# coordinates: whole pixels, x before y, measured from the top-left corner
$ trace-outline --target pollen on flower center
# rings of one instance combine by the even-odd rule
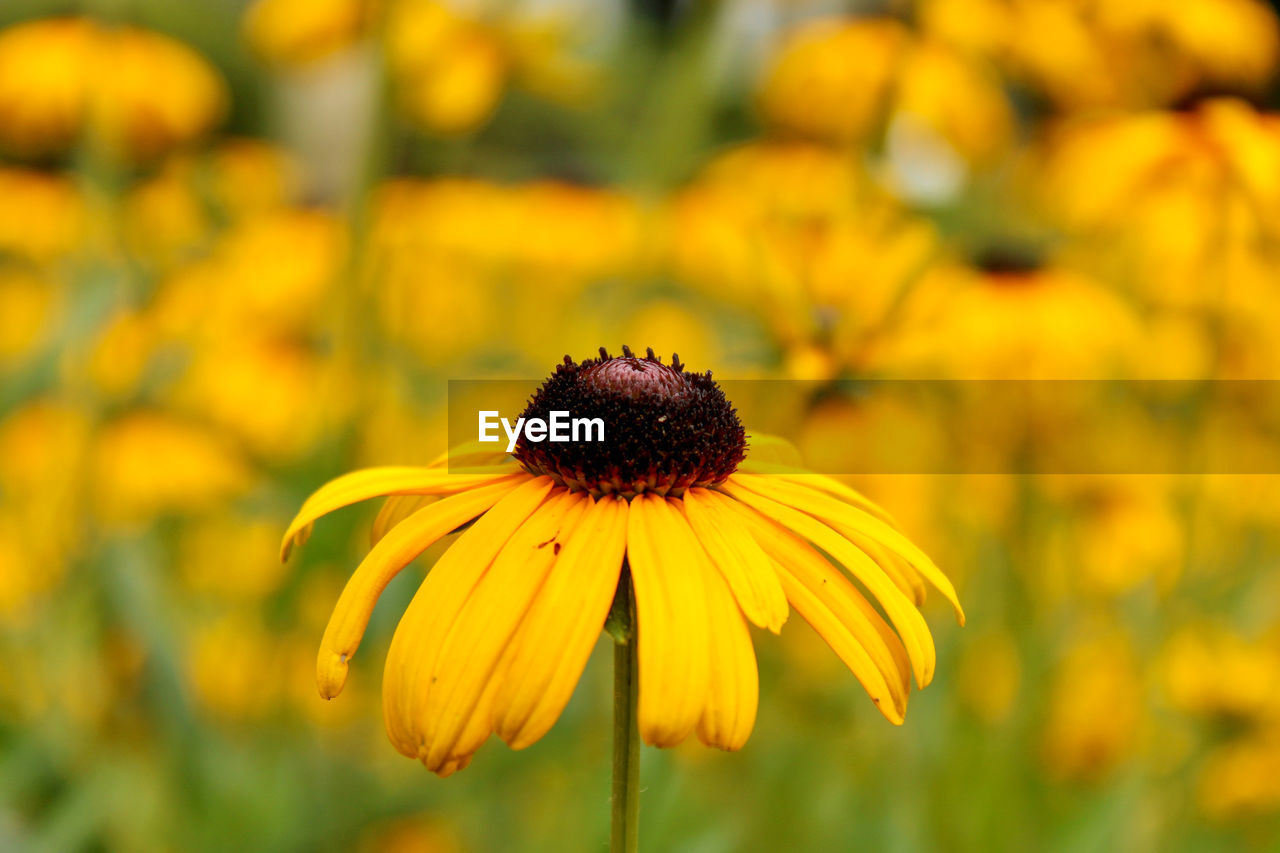
[[[568,355],[533,396],[522,417],[548,419],[552,411],[569,411],[573,417],[601,418],[605,425],[604,441],[531,442],[522,434],[513,455],[531,473],[550,476],[563,485],[595,495],[620,494],[628,498],[647,491],[676,496],[691,486],[707,486],[725,481],[745,456],[745,433],[734,409],[709,373],[685,372],[676,355],[668,366],[650,349],[642,359],[625,346],[621,357],[611,357],[603,347],[598,358],[575,363]]]

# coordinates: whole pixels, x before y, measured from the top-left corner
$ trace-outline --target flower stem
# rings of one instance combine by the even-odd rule
[[[636,640],[629,574],[623,573],[615,600],[614,613],[626,620],[626,630],[619,633],[627,638],[619,643],[615,638],[614,655],[614,692],[613,731],[611,853],[636,853],[637,845],[639,795],[639,739],[637,721],[638,687]]]

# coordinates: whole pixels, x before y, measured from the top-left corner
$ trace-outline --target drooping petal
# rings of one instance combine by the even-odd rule
[[[846,537],[875,561],[904,593],[910,597],[916,606],[922,606],[927,599],[927,589],[921,576],[910,564],[875,540],[857,533],[847,528],[836,528]]]
[[[831,555],[868,589],[881,604],[900,635],[909,657],[918,685],[923,688],[931,681],[936,661],[936,654],[931,634],[921,614],[906,596],[870,557],[830,527],[811,516],[743,486],[732,477],[720,488],[735,498],[801,536]]]
[[[383,680],[383,707],[388,736],[399,751],[410,757],[418,757],[423,741],[420,716],[415,714],[415,702],[426,688],[435,666],[435,657],[468,598],[501,549],[542,503],[554,485],[549,477],[528,478],[507,494],[460,536],[438,561],[420,586],[397,627],[388,651]]]
[[[777,500],[815,517],[843,533],[848,532],[875,540],[908,562],[952,604],[959,624],[964,625],[964,613],[953,584],[923,551],[889,523],[859,508],[821,491],[781,478],[741,476],[732,480],[755,492]]]
[[[648,492],[633,498],[628,516],[627,551],[635,593],[637,648],[639,671],[638,721],[641,737],[651,746],[673,746],[684,740],[695,728],[705,704],[710,656],[705,583],[709,562],[682,513],[669,500]]]
[[[753,645],[743,614],[723,578],[713,570],[708,574],[706,585],[708,610],[707,617],[710,645],[710,659],[707,696],[698,724],[699,739],[706,745],[728,750],[738,750],[747,742],[754,725],[758,704],[758,674]]]
[[[525,472],[512,472],[508,467],[482,474],[454,474],[447,471],[415,467],[392,466],[359,470],[336,478],[320,488],[307,499],[287,529],[281,544],[281,559],[286,561],[294,545],[301,545],[309,535],[311,526],[320,517],[339,508],[371,498],[395,494],[453,494],[506,478],[517,481],[531,477]]]
[[[680,503],[695,534],[704,545],[711,559],[727,583],[743,613],[754,624],[778,634],[788,615],[787,600],[771,561],[751,537],[740,535],[740,522],[720,503],[733,501],[713,490],[695,488],[687,490]]]
[[[895,724],[902,723],[908,699],[910,664],[901,640],[855,586],[821,554],[799,536],[742,504],[736,504],[736,511],[741,517],[745,528],[774,560],[782,582],[793,605],[851,669],[884,715]]]
[[[468,724],[486,686],[499,689],[494,670],[562,549],[554,547],[569,540],[591,499],[583,493],[555,491],[511,537],[472,591],[436,655],[430,648],[426,654],[436,660],[429,680],[421,685],[415,703],[424,749],[419,755],[430,770],[442,765],[452,756],[475,751],[491,731],[491,720],[485,719],[486,727]]]
[[[370,546],[374,547],[392,528],[421,508],[436,500],[437,496],[425,495],[393,495],[386,498],[370,528]]]
[[[325,629],[317,659],[317,682],[321,695],[327,699],[338,695],[345,683],[350,659],[357,649],[377,600],[391,579],[426,548],[458,527],[481,515],[517,486],[506,480],[448,497],[419,510],[397,526],[369,552],[346,584]]]
[[[512,748],[521,749],[540,739],[558,719],[571,696],[600,634],[618,584],[626,545],[628,504],[623,498],[608,495],[591,504],[571,537],[567,540],[515,636],[511,640],[501,662],[501,683],[494,708],[494,729]]]

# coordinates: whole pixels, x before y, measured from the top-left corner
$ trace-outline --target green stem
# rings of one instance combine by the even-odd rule
[[[614,642],[614,693],[613,732],[611,853],[635,853],[637,849],[639,794],[639,739],[637,721],[638,687],[636,643],[629,577],[624,574],[618,590],[614,611],[624,615],[628,630],[621,632],[627,639],[623,642]]]

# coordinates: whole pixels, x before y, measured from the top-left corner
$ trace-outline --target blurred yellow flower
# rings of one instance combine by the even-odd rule
[[[17,154],[31,156],[64,150],[75,142],[81,131],[90,99],[91,76],[95,71],[98,30],[89,20],[76,18],[55,18],[14,25],[0,32],[0,146]]]
[[[275,591],[284,580],[285,574],[279,561],[272,558],[278,532],[272,522],[262,519],[245,518],[230,511],[212,516],[193,520],[184,525],[179,542],[177,563],[187,591],[202,598],[208,596],[231,602],[254,603]]]
[[[141,411],[127,414],[103,426],[94,437],[91,465],[93,507],[100,518],[109,523],[146,522],[160,514],[205,512],[249,489],[253,474],[238,453],[222,436],[196,425],[159,412]]]
[[[1044,733],[1044,758],[1051,773],[1057,776],[1086,780],[1098,780],[1134,754],[1144,707],[1142,678],[1129,640],[1119,633],[1082,640],[1070,648],[1055,672],[1050,695],[1050,707]]]
[[[134,257],[156,265],[162,273],[207,254],[222,224],[237,224],[249,218],[281,211],[297,194],[297,170],[285,152],[269,143],[249,138],[232,138],[220,142],[206,152],[174,154],[167,158],[154,174],[129,188],[123,200],[123,233],[127,245]]]
[[[845,144],[874,141],[884,134],[891,169],[907,194],[931,194],[939,200],[956,192],[966,177],[967,165],[985,161],[1003,149],[1012,136],[1013,114],[996,75],[987,67],[940,41],[919,40],[895,20],[877,18],[821,20],[803,25],[787,38],[763,82],[760,99],[766,123],[778,130],[822,141]],[[936,186],[910,184],[929,177]]]
[[[460,134],[470,132],[484,123],[495,110],[504,90],[508,72],[508,60],[497,32],[478,22],[462,17],[443,3],[432,0],[399,0],[389,8],[387,26],[389,58],[396,78],[400,101],[406,112],[431,131],[444,134]]]
[[[516,12],[499,14],[495,8],[430,0],[390,0],[385,27],[389,60],[400,105],[408,116],[430,132],[447,135],[467,134],[484,125],[496,110],[508,85],[518,85],[524,90],[576,108],[593,95],[598,74],[590,63],[573,55],[571,43],[578,20],[567,11],[550,7],[539,9],[532,3]]]
[[[1129,374],[1136,356],[1141,330],[1135,313],[1123,299],[1084,274],[1054,266],[1008,264],[1000,259],[975,268],[946,262],[930,270],[908,295],[896,333],[879,341],[868,363],[898,375],[974,379],[1097,379]]]
[[[1065,123],[1050,139],[1045,155],[1036,161],[1036,177],[1045,208],[1056,221],[1083,239],[1080,255],[1090,254],[1097,264],[1157,305],[1231,312],[1248,317],[1270,298],[1271,271],[1277,262],[1276,242],[1280,231],[1280,120],[1233,99],[1214,99],[1184,113],[1148,112]]]
[[[920,18],[924,31],[956,47],[985,56],[1002,65],[1015,79],[1043,93],[1059,107],[1069,109],[1109,106],[1141,107],[1167,105],[1199,89],[1258,91],[1266,85],[1280,55],[1280,32],[1274,11],[1260,0],[1186,0],[1174,4],[1153,0],[1047,2],[1042,0],[922,0]]]
[[[706,325],[697,311],[692,307],[670,299],[660,299],[636,308],[627,318],[619,339],[628,340],[645,340],[653,343],[655,351],[679,352],[689,363],[724,363],[723,344]]]
[[[471,131],[483,124],[495,111],[503,88],[506,71],[505,60],[498,44],[482,31],[453,35],[442,52],[434,55],[432,62],[411,78],[406,78],[401,84],[401,100],[409,114],[435,133],[460,134]]]
[[[177,269],[163,283],[150,310],[160,334],[188,340],[224,340],[227,334],[252,329],[259,335],[296,335],[311,329],[319,319],[346,255],[346,236],[339,219],[325,211],[284,208],[233,224],[220,238],[209,257]]]
[[[619,191],[547,181],[505,185],[458,179],[448,179],[417,184],[398,183],[384,213],[399,220],[394,226],[414,248],[459,255],[482,269],[508,274],[519,273],[553,285],[576,285],[595,278],[632,271],[640,262],[644,233],[644,216],[637,202]]]
[[[209,153],[207,189],[222,211],[233,220],[276,210],[296,200],[299,190],[300,178],[297,165],[287,151],[267,141],[245,137],[222,139]]]
[[[1186,560],[1186,531],[1178,506],[1174,482],[1170,478],[1129,474],[1117,476],[1090,476],[1060,477],[1042,482],[1046,496],[1061,502],[1065,511],[1062,535],[1050,537],[1044,574],[1057,583],[1059,593],[1070,598],[1084,593],[1106,596],[1120,596],[1151,582],[1159,593],[1168,595]],[[1140,434],[1133,440],[1146,443],[1148,451],[1157,439]],[[1138,456],[1144,450],[1132,448],[1116,453],[1120,459],[1126,452]]]
[[[210,63],[184,44],[161,34],[134,28],[121,28],[103,31],[95,66],[91,71],[93,128],[109,149],[137,158],[150,158],[201,137],[223,117],[228,98],[224,81]]]
[[[121,311],[106,321],[90,352],[87,374],[102,392],[112,398],[123,398],[135,391],[143,381],[152,359],[161,343],[154,324],[147,315],[136,311]]]
[[[0,168],[0,197],[5,203],[0,205],[0,251],[41,262],[47,262],[70,254],[73,249],[82,247],[87,215],[84,201],[71,179],[67,176],[22,169]]]
[[[1203,625],[1180,630],[1168,642],[1162,654],[1162,672],[1165,691],[1171,703],[1180,710],[1199,715],[1218,715],[1243,719],[1265,719],[1280,723],[1280,644],[1275,637],[1249,641],[1226,626]]]
[[[1253,89],[1265,83],[1275,69],[1280,53],[1280,30],[1274,9],[1259,0],[1185,0],[1176,4],[1163,3],[1158,0],[1130,0],[1121,4],[1093,1],[1097,21],[1102,28],[1125,40],[1143,39],[1170,47],[1190,69],[1183,71],[1184,86],[1205,84]]]
[[[363,35],[372,15],[371,0],[257,0],[248,8],[244,21],[245,36],[256,53],[269,61],[285,65],[305,65],[328,57],[354,44]]]
[[[231,721],[251,720],[262,716],[272,709],[278,701],[284,684],[284,667],[277,637],[267,628],[260,617],[246,609],[233,609],[219,617],[191,626],[186,653],[188,675],[195,698],[215,717]]]
[[[357,427],[357,445],[353,454],[357,464],[378,465],[392,459],[410,464],[426,464],[445,453],[449,447],[449,429],[445,400],[422,395],[419,380],[403,375],[389,373],[366,380]],[[447,382],[441,393],[447,399]]]
[[[887,125],[886,156],[890,180],[899,196],[927,203],[951,201],[964,186],[972,167],[991,164],[1007,147],[1013,137],[1014,121],[1013,111],[995,75],[989,68],[941,44],[927,41],[914,46],[901,61]]]
[[[20,534],[16,542],[29,561],[20,569],[34,573],[47,572],[59,577],[66,561],[76,550],[85,532],[80,520],[84,511],[83,498],[86,454],[91,431],[90,422],[83,412],[51,400],[38,398],[28,401],[6,414],[0,426],[0,513],[10,519]]]
[[[382,326],[392,341],[407,343],[426,363],[446,364],[471,352],[494,333],[499,321],[495,311],[496,286],[474,263],[446,255],[428,263],[414,251],[395,251],[378,264],[377,295]],[[451,318],[447,325],[436,322],[441,316]]]
[[[26,155],[65,151],[88,129],[109,151],[132,158],[150,158],[201,136],[219,120],[226,108],[227,94],[221,77],[208,62],[182,43],[158,33],[131,27],[109,28],[87,19],[53,18],[19,24],[0,33],[0,144]]]
[[[762,110],[767,121],[780,129],[821,139],[844,143],[857,141],[875,130],[895,80],[896,66],[911,37],[903,25],[891,19],[870,18],[857,20],[830,19],[807,23],[788,36],[764,80],[760,96]]]
[[[131,188],[123,200],[122,229],[126,243],[133,256],[154,264],[161,269],[169,268],[199,252],[211,237],[212,223],[209,210],[199,195],[188,164],[171,161],[155,176]]]
[[[59,586],[67,571],[67,561],[55,558],[49,553],[40,554],[32,545],[33,531],[24,527],[24,518],[10,516],[0,504],[0,627],[12,629],[25,626],[38,617],[40,611],[37,605],[42,596]]]
[[[1112,596],[1128,591],[1144,580],[1154,579],[1161,590],[1166,593],[1180,572],[1184,558],[1185,533],[1179,515],[1169,495],[1147,489],[1135,489],[1126,494],[1109,496],[1087,516],[1082,525],[1078,568],[1085,584]]]
[[[1220,819],[1280,812],[1280,732],[1272,731],[1232,741],[1212,753],[1202,769],[1198,789],[1198,804],[1208,816]]]
[[[366,268],[385,328],[396,341],[407,343],[426,360],[448,362],[484,340],[492,340],[506,315],[527,318],[501,335],[501,344],[540,362],[548,358],[547,345],[562,351],[567,344],[555,322],[587,284],[617,276],[636,276],[650,267],[649,219],[637,201],[618,191],[551,181],[506,185],[462,179],[423,181],[399,179],[381,185],[375,201],[370,254]],[[444,329],[431,318],[448,315],[455,320]],[[505,313],[495,309],[498,303],[508,305]]]
[[[259,341],[246,334],[245,340],[212,342],[193,353],[187,373],[179,381],[173,395],[177,406],[209,421],[240,440],[245,447],[262,458],[278,464],[294,460],[312,448],[318,439],[344,416],[351,396],[342,375],[303,345],[284,341]]]
[[[0,262],[0,305],[4,306],[0,314],[0,372],[23,362],[48,336],[59,314],[63,290],[48,278],[23,267]]]
[[[372,497],[390,496],[375,526],[376,544],[348,583],[327,626],[316,664],[320,695],[330,699],[341,691],[377,597],[404,566],[451,531],[467,526],[427,576],[397,628],[387,657],[383,703],[388,733],[397,749],[444,776],[464,767],[492,732],[520,749],[549,731],[566,704],[617,594],[634,599],[639,673],[639,732],[653,746],[675,746],[695,731],[704,743],[730,750],[743,746],[754,725],[758,676],[747,621],[777,633],[793,606],[852,669],[886,719],[902,723],[912,672],[920,688],[930,683],[936,659],[931,635],[913,600],[927,579],[963,614],[950,581],[867,500],[836,481],[792,469],[742,461],[745,436],[729,402],[708,375],[695,375],[624,349],[624,356],[563,363],[534,396],[528,415],[585,395],[636,414],[628,435],[612,441],[630,451],[622,461],[575,446],[566,458],[526,442],[512,456],[475,444],[426,468],[388,467],[352,472],[325,485],[308,499],[284,536],[282,556],[306,539],[316,519],[334,510]],[[885,610],[888,622],[817,547],[847,569]],[[670,432],[659,440],[647,426],[662,410]],[[421,507],[397,522],[406,499]],[[450,473],[449,463],[467,466],[467,473]],[[417,504],[427,494],[441,500]]]
[[[816,344],[839,366],[857,359],[868,337],[935,253],[937,236],[932,226],[908,215],[846,155],[806,143],[753,142],[729,150],[708,163],[695,181],[677,193],[667,206],[664,225],[667,261],[677,278],[703,290],[717,300],[731,300],[759,314],[786,352]]]

